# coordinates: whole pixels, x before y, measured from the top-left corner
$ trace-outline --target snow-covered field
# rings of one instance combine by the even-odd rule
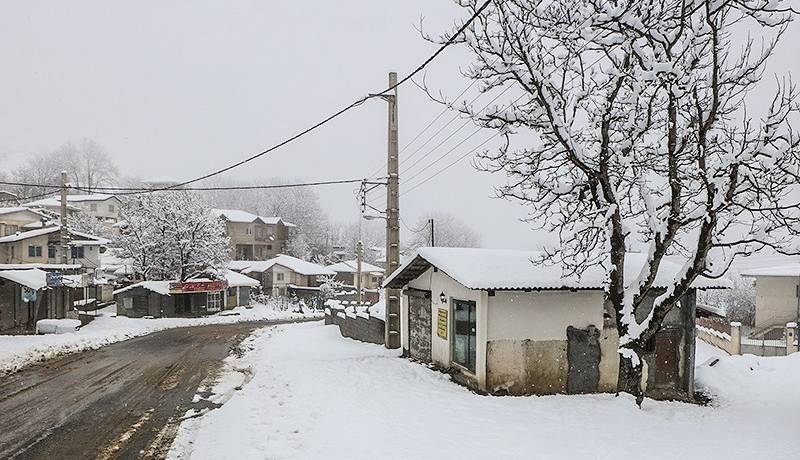
[[[783,358],[731,357],[703,343],[698,343],[698,383],[716,397],[711,407],[647,400],[640,411],[630,397],[607,395],[529,397],[490,397],[477,395],[451,382],[445,375],[396,357],[398,352],[341,338],[336,327],[314,323],[272,327],[256,334],[244,343],[251,350],[242,357],[230,357],[213,399],[227,402],[220,408],[184,422],[170,453],[171,458],[216,459],[271,459],[300,458],[370,459],[379,458],[414,459],[485,458],[508,459],[673,459],[677,458],[730,459],[760,458],[795,459],[800,409],[800,354]],[[712,367],[708,365],[715,356],[721,359]]]
[[[296,313],[281,310],[272,305],[257,304],[250,308],[239,307],[215,315],[198,318],[163,318],[153,319],[118,317],[114,315],[116,306],[112,306],[100,311],[101,315],[89,324],[74,333],[39,335],[0,335],[0,375],[15,371],[29,364],[64,354],[102,347],[102,346],[170,328],[216,324],[225,324],[248,321],[267,320],[296,319],[320,317],[322,313]]]

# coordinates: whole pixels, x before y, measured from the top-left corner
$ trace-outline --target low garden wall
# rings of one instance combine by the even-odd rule
[[[354,313],[352,309],[346,310],[342,307],[334,307],[326,306],[324,320],[326,325],[336,325],[339,329],[342,336],[357,340],[364,342],[384,345],[384,338],[385,324],[384,320],[370,315],[364,312]]]

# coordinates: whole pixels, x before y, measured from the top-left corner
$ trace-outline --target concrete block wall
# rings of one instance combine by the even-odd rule
[[[340,330],[342,336],[363,342],[383,345],[384,341],[385,323],[383,319],[361,315],[346,314],[343,309],[329,308],[328,306],[325,310],[324,324],[329,325],[336,325]]]

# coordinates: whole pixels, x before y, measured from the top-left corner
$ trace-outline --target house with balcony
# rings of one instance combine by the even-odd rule
[[[286,248],[286,244],[296,227],[293,223],[284,221],[281,217],[268,217],[260,216],[241,210],[219,209],[213,209],[212,213],[226,223],[226,235],[230,240],[230,257],[234,260],[265,261],[283,252]]]
[[[260,282],[264,293],[277,297],[297,297],[301,299],[309,300],[318,298],[320,293],[320,287],[328,279],[336,276],[336,272],[326,267],[286,255],[280,255],[266,261],[258,261],[243,269],[241,273],[256,279]]]

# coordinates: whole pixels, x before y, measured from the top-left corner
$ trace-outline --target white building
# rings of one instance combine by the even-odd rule
[[[599,267],[587,270],[579,279],[562,278],[561,268],[536,266],[533,261],[539,255],[535,252],[468,248],[422,248],[385,281],[384,287],[403,289],[401,308],[401,341],[404,354],[449,370],[460,381],[479,390],[501,394],[534,394],[616,392],[619,361],[617,333],[613,314],[605,310],[604,271]],[[648,373],[647,391],[651,396],[688,397],[693,391],[695,293],[692,289],[681,302],[681,306],[669,313],[645,360],[653,371]],[[665,287],[680,270],[680,265],[664,261],[653,286]],[[626,266],[627,279],[633,279],[644,262],[643,254],[628,254]],[[729,285],[726,280],[697,279],[693,288],[723,288]]]

